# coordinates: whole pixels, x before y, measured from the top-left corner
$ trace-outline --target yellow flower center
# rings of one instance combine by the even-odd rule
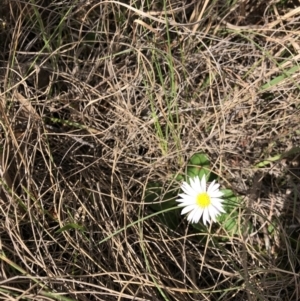
[[[210,196],[206,193],[201,193],[199,194],[198,194],[196,198],[196,202],[199,207],[204,208],[208,207],[211,203],[211,201]]]

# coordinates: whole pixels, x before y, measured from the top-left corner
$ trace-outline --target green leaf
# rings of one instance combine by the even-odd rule
[[[179,182],[180,181],[184,180],[184,176],[182,174],[178,174],[175,176],[175,180]]]
[[[145,199],[144,197],[145,202],[149,203],[151,204],[150,206],[153,210],[158,211],[161,209],[159,203],[155,203],[154,202],[158,202],[160,199],[161,194],[162,196],[162,189],[161,184],[157,183],[148,183],[145,193]]]
[[[240,204],[241,200],[241,198],[236,196],[235,195],[232,190],[228,189],[223,189],[225,190],[220,190],[224,193],[222,198],[224,199],[223,204],[223,208],[226,212],[221,214],[217,217],[217,219],[222,226],[225,231],[230,235],[234,235],[237,234],[238,229],[239,217],[238,208]]]
[[[189,163],[191,165],[205,166],[209,166],[210,164],[210,162],[206,155],[203,153],[197,153],[195,154],[190,158]]]
[[[239,227],[239,222],[238,213],[237,209],[233,209],[235,210],[229,213],[223,213],[217,217],[218,222],[222,225],[222,227],[228,235],[232,236],[236,234],[237,234]],[[221,239],[224,240],[226,240],[226,238]]]
[[[188,166],[187,169],[187,174],[189,178],[199,177],[200,171],[201,171],[201,167],[197,166]]]
[[[176,199],[179,193],[178,189],[174,189],[170,186],[169,189],[166,193],[165,190],[160,183],[148,183],[145,193],[145,202],[147,202],[152,210],[159,212],[171,208],[176,207],[177,204]],[[171,211],[169,212],[165,212],[159,215],[159,220],[169,228],[175,230],[179,223],[179,216],[178,218],[179,207],[178,210]]]
[[[84,227],[74,223],[69,223],[58,230],[54,232],[58,234],[63,232],[66,231],[73,229],[75,229],[81,231],[85,231],[85,228]]]
[[[276,230],[277,232],[278,228],[278,224],[276,220],[272,220],[272,221],[268,226],[268,233],[271,235],[275,233]]]
[[[226,231],[232,234],[235,234],[237,229],[238,215],[232,214],[234,215],[228,216],[226,216],[226,218],[223,224],[224,229],[226,229]]]
[[[260,89],[261,91],[266,90],[270,88],[272,88],[278,85],[283,82],[286,78],[291,77],[297,72],[299,71],[300,67],[297,65],[287,70],[282,70],[283,74],[271,80],[267,83],[263,85]]]
[[[211,173],[209,168],[203,166],[203,167],[198,166],[194,166],[188,165],[187,168],[187,174],[188,178],[200,177],[198,178],[202,179],[203,176],[207,176],[206,177],[207,182],[209,178]]]
[[[207,156],[203,153],[197,153],[192,156],[188,162],[187,167],[187,174],[188,178],[200,177],[198,178],[202,179],[203,176],[205,176],[207,181],[211,181],[217,179],[217,175],[212,172],[211,171],[210,166],[210,162]]]
[[[163,210],[171,208],[177,205],[176,199],[178,194],[178,190],[174,191],[175,190],[169,190],[168,192],[163,195],[163,199],[161,203],[159,204],[161,208],[160,210]]]
[[[198,223],[191,223],[191,226],[195,229],[201,233],[203,233],[207,232],[207,227],[202,224],[204,223],[200,222]]]
[[[145,199],[144,199],[146,203],[149,203],[151,209],[156,210],[154,211],[159,211],[173,207],[176,205],[176,198],[178,194],[178,189],[174,190],[175,189],[170,188],[168,192],[165,193],[163,188],[161,184],[159,183],[149,183],[147,186],[145,193]]]
[[[201,180],[204,175],[206,177],[206,181],[208,181],[210,177],[211,172],[210,171],[210,170],[204,167],[200,169],[199,173],[199,177]]]
[[[217,180],[218,179],[218,175],[211,171],[210,172],[208,181],[211,182],[214,180]]]
[[[224,199],[233,197],[234,195],[233,191],[229,189],[222,189],[220,190],[223,194],[222,198]]]
[[[159,218],[161,222],[169,228],[173,230],[174,230],[178,227],[179,223],[179,221],[178,210],[174,211],[166,212],[164,213],[159,215]]]

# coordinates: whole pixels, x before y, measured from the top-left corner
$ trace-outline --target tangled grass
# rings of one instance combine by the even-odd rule
[[[193,1],[147,1],[3,0],[0,9],[0,90],[1,138],[0,259],[0,300],[150,300],[186,301],[191,300],[300,300],[300,231],[300,171],[299,24],[300,10],[297,1],[220,1],[197,0]],[[199,151],[208,155],[223,188],[230,188],[243,198],[245,204],[240,210],[239,230],[237,235],[223,234],[224,240],[217,239],[218,231],[211,227],[204,233],[195,232],[182,216],[175,230],[168,228],[143,200],[148,182],[171,182],[174,174],[185,169],[188,158]],[[250,232],[244,230],[250,221],[253,226]]]

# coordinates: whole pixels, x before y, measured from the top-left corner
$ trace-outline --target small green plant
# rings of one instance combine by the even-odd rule
[[[223,193],[223,206],[225,212],[218,216],[217,218],[218,222],[222,225],[222,229],[226,232],[225,236],[229,236],[227,235],[233,236],[239,233],[239,228],[240,223],[239,216],[239,210],[241,202],[242,201],[240,197],[235,195],[232,190],[228,189],[225,189],[220,191],[224,192]]]
[[[178,189],[170,188],[166,190],[161,183],[155,182],[151,182],[153,183],[148,183],[145,194],[145,202],[149,204],[151,209],[157,212],[162,211],[166,209],[174,207],[176,204],[176,198],[178,193]],[[160,221],[172,229],[175,229],[178,224],[179,220],[179,215],[177,210],[163,213],[159,216]]]
[[[196,153],[189,159],[184,174],[178,174],[168,181],[167,185],[157,182],[152,182],[148,183],[145,194],[145,202],[148,203],[151,209],[157,212],[176,206],[180,189],[178,189],[178,184],[183,181],[184,185],[194,184],[194,179],[199,178],[199,181],[203,179],[202,183],[213,182],[212,190],[217,192],[219,185],[214,183],[218,178],[217,174],[212,171],[210,161],[205,153]],[[231,189],[222,189],[220,193],[222,201],[222,211],[216,218],[224,231],[229,235],[234,235],[238,233],[239,215],[239,209],[241,202],[241,198],[235,195]],[[179,212],[180,209],[161,214],[161,220],[164,224],[173,229],[177,227],[179,223]],[[202,232],[206,229],[202,223],[191,219],[192,227],[198,231]],[[185,210],[184,213],[189,211]],[[209,192],[209,187],[207,192]]]

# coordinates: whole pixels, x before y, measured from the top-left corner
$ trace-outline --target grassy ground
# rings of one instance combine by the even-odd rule
[[[300,147],[300,76],[299,1],[229,1],[171,1],[148,1],[2,0],[0,10],[0,155],[1,193],[0,208],[0,300],[147,300],[151,301],[226,300],[300,300]],[[223,189],[231,189],[242,201],[237,210],[235,232],[230,232],[219,223],[207,228],[196,229],[175,209],[173,225],[163,219],[163,211],[144,200],[150,185],[160,185],[157,205],[161,204],[172,187],[177,191],[181,184],[174,175],[185,174],[188,160],[195,153],[204,153],[211,163],[210,168],[216,174]]]

